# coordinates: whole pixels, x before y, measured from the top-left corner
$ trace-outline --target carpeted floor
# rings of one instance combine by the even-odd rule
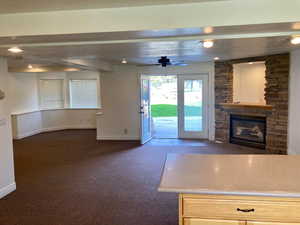
[[[76,130],[46,133],[14,142],[17,191],[0,200],[0,225],[174,225],[178,224],[177,217],[177,195],[172,193],[158,193],[157,190],[164,161],[168,153],[228,154],[247,154],[259,153],[263,151],[244,148],[239,146],[214,144],[206,142],[171,140],[155,140],[141,147],[137,142],[114,142],[110,141],[100,142],[95,141],[95,130]]]

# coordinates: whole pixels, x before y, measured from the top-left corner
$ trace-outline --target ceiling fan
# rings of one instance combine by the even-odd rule
[[[158,58],[158,63],[154,64],[150,64],[140,65],[143,66],[160,66],[164,67],[171,66],[185,66],[189,65],[187,64],[183,61],[179,61],[175,62],[171,61],[167,56],[162,56],[159,60]]]

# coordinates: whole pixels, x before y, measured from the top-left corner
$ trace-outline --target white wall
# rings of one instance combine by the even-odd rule
[[[299,134],[300,128],[300,119],[299,115],[300,109],[300,93],[299,89],[300,85],[300,49],[292,52],[291,53],[290,71],[289,92],[289,111],[288,134],[288,154],[300,154],[300,138]]]
[[[7,62],[5,58],[0,58],[0,89],[6,93],[6,97],[4,100],[0,100],[0,198],[1,198],[12,191],[16,188],[14,173],[13,149],[12,140],[12,134],[10,114],[10,103],[11,95],[9,91],[10,81],[9,77],[10,75],[7,70]]]
[[[265,78],[265,72],[266,68],[264,63],[256,63],[252,64],[244,63],[239,64],[234,64],[233,85],[233,101],[236,102],[248,103],[261,104],[265,104],[264,94],[265,84],[266,83]]]
[[[140,133],[140,116],[139,111],[140,101],[139,78],[140,74],[149,75],[166,75],[164,74],[176,75],[207,73],[209,74],[209,106],[210,111],[209,115],[209,137],[212,141],[214,138],[214,71],[214,63],[198,63],[200,64],[195,64],[184,67],[168,67],[165,69],[157,66],[151,67],[139,67],[128,65],[113,66],[113,72],[104,72],[101,76],[103,115],[99,115],[100,133],[99,139],[113,139],[120,140],[125,139],[135,140],[139,139]],[[128,134],[125,134],[124,129],[128,130]]]

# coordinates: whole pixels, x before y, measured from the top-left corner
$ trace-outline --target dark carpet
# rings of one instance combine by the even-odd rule
[[[17,191],[0,200],[0,225],[174,225],[178,224],[177,195],[172,193],[161,193],[157,192],[164,161],[168,153],[228,154],[246,154],[261,153],[261,151],[233,145],[214,144],[207,142],[171,140],[155,140],[143,146],[136,142],[124,142],[104,141],[100,142],[95,140],[95,130],[73,130],[48,133],[38,135],[14,142],[14,148],[16,175]]]

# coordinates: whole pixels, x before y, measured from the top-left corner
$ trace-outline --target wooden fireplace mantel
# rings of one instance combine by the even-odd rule
[[[225,108],[253,108],[251,109],[255,108],[267,110],[270,110],[274,107],[271,105],[253,104],[249,103],[220,103],[221,106]]]

